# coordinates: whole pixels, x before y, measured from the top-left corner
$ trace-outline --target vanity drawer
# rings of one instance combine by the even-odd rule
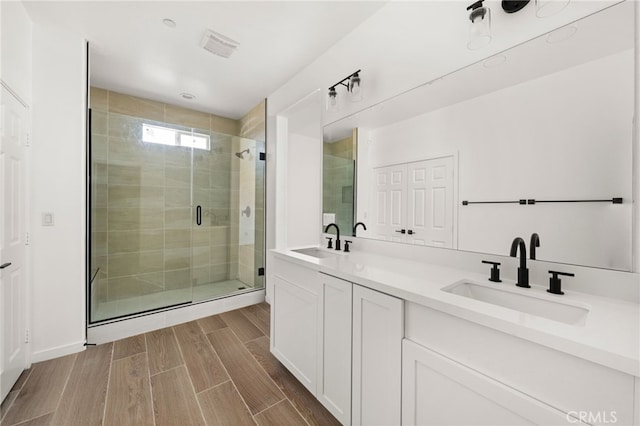
[[[274,275],[284,280],[303,288],[308,291],[312,292],[314,294],[319,294],[319,287],[316,279],[317,271],[276,257],[273,265],[274,271]]]
[[[413,303],[407,303],[405,313],[405,337],[421,345],[565,412],[582,412],[601,413],[600,418],[610,418],[612,411],[619,424],[633,424],[634,380],[632,376],[556,350],[432,309]]]

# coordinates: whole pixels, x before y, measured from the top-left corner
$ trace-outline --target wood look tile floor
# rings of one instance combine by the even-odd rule
[[[35,364],[23,374],[0,407],[0,425],[5,426],[61,425],[66,426],[115,425],[186,426],[197,425],[340,425],[338,421],[269,353],[269,304],[256,305],[86,349],[84,352]]]

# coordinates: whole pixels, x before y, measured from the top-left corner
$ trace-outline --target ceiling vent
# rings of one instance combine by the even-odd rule
[[[221,34],[211,30],[207,30],[200,44],[204,49],[214,54],[224,58],[229,58],[236,49],[239,43],[232,39]]]

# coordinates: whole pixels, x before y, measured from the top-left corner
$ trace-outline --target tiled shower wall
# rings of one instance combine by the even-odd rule
[[[93,201],[92,210],[92,273],[98,273],[95,285],[97,301],[110,301],[233,278],[238,276],[237,220],[232,206],[233,162],[233,136],[239,133],[239,121],[108,91],[91,88]],[[199,133],[211,133],[211,151],[193,150],[193,203],[203,205],[203,225],[192,229],[191,196],[191,151],[186,148],[144,144],[139,139],[139,129],[142,122],[181,128],[192,128]]]
[[[335,221],[344,235],[351,235],[353,225],[354,207],[353,193],[354,177],[354,169],[355,149],[354,145],[355,137],[352,136],[332,143],[323,143],[323,213],[334,213],[336,216]]]

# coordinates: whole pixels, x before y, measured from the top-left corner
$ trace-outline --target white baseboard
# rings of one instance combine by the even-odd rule
[[[100,325],[89,327],[87,341],[91,344],[101,344],[148,332],[195,320],[201,318],[263,302],[265,298],[265,291],[261,290],[196,304],[181,307],[174,309],[153,313],[141,316]]]
[[[85,350],[84,341],[81,341],[70,344],[47,349],[42,351],[36,352],[31,353],[31,363],[35,363],[52,359],[76,353],[81,352]]]

